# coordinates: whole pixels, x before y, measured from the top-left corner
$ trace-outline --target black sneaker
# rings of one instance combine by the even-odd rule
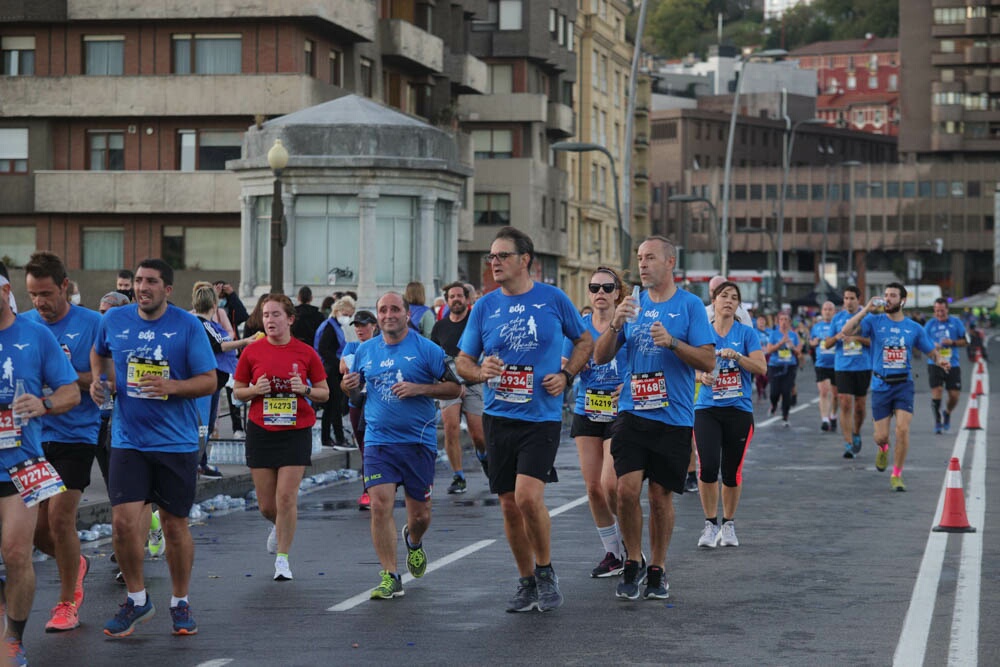
[[[591,578],[605,578],[619,575],[622,573],[624,565],[621,559],[615,554],[608,551],[602,561],[591,571]]]
[[[633,560],[627,560],[624,565],[621,580],[617,586],[616,591],[616,597],[621,599],[634,600],[639,599],[640,573],[640,563]]]
[[[831,418],[830,421],[830,430],[834,432],[838,431],[837,430],[837,419],[835,418]]]
[[[669,598],[669,584],[666,579],[665,573],[663,569],[657,566],[649,566],[646,571],[647,575],[647,584],[643,595],[644,599],[665,599]]]
[[[821,425],[821,430],[824,432],[829,432],[830,430],[830,425],[829,421],[823,421]]]
[[[537,566],[534,571],[538,600],[537,607],[539,611],[543,612],[556,609],[562,605],[564,600],[562,595],[558,587],[558,577],[551,566],[539,568]]]
[[[699,490],[697,476],[696,472],[689,472],[686,477],[684,485],[684,489],[685,493],[697,493]]]
[[[518,586],[516,594],[508,603],[506,610],[509,613],[528,612],[538,608],[538,591],[536,581],[534,577],[521,577],[518,581]]]
[[[456,474],[453,478],[453,481],[447,490],[447,494],[464,494],[467,490],[467,483],[465,479]]]
[[[223,474],[216,466],[202,465],[199,468],[199,473],[202,477],[215,478],[219,478],[223,477]]]

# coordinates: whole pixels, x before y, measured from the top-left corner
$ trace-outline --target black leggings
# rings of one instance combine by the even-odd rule
[[[752,439],[754,424],[753,413],[733,407],[715,407],[695,410],[694,432],[699,462],[699,480],[710,484],[718,481],[720,467],[723,484],[728,487],[736,487],[742,483],[742,464],[745,453]]]
[[[768,376],[770,383],[770,400],[772,409],[776,407],[780,397],[783,420],[787,420],[791,406],[792,396],[795,385],[797,370],[797,366],[769,366],[768,371]]]
[[[345,443],[345,437],[343,422],[343,417],[345,413],[346,398],[340,388],[341,375],[328,373],[328,384],[330,391],[329,398],[324,407],[321,423],[321,437],[323,445],[328,445],[333,442],[338,443]],[[331,426],[333,431],[333,436],[335,440],[331,440]]]

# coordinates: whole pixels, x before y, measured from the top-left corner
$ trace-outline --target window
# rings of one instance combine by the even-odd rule
[[[825,195],[824,190],[824,185],[818,184],[813,184],[811,187],[811,191],[810,196],[813,201],[822,201]]]
[[[329,53],[329,83],[336,86],[342,86],[342,64],[343,60],[342,55],[339,51],[331,50]]]
[[[178,74],[239,74],[242,70],[242,39],[240,34],[179,34],[173,36],[173,73]]]
[[[887,182],[886,187],[886,197],[892,199],[899,198],[900,194],[900,183],[897,181],[891,181],[893,180]]]
[[[549,8],[549,31],[552,38],[556,38],[556,29],[558,15],[558,11],[554,8]]]
[[[599,125],[599,113],[598,109],[595,105],[592,109],[591,122],[591,133],[590,140],[595,143],[598,143],[600,134]]]
[[[873,75],[868,78],[868,85],[869,89],[874,90],[878,90],[878,77]]]
[[[489,92],[492,94],[509,94],[513,92],[513,65],[492,64],[488,66],[489,78]]]
[[[122,75],[124,60],[124,36],[84,36],[84,51],[85,75]]]
[[[522,0],[499,0],[499,11],[498,26],[499,30],[522,30]]]
[[[474,218],[475,224],[484,225],[510,225],[510,194],[480,194],[476,193],[474,207]]]
[[[310,76],[315,76],[315,58],[314,53],[315,45],[312,40],[305,40],[304,45],[304,73]]]
[[[918,190],[920,198],[930,198],[932,194],[932,181],[919,181]]]
[[[28,173],[28,128],[0,128],[0,174]]]
[[[179,152],[179,171],[224,171],[226,160],[240,159],[242,144],[242,132],[237,130],[217,130],[209,131],[182,130],[178,132],[180,145]]]
[[[119,270],[124,264],[124,232],[123,228],[103,227],[92,227],[83,229],[82,240],[83,270]]]
[[[600,113],[600,143],[603,147],[608,145],[607,138],[607,134],[606,134],[608,125],[607,118],[607,112],[602,110]]]
[[[35,36],[10,36],[0,38],[0,52],[2,52],[2,63],[3,69],[0,75],[9,76],[30,76],[34,74],[35,64]]]
[[[857,80],[856,75],[852,73],[848,73],[847,78],[847,88],[850,90],[855,90],[857,85]]]
[[[894,91],[898,89],[898,74],[890,74],[888,81],[888,91]]]
[[[865,114],[863,110],[856,110],[854,113],[854,124],[859,127],[864,126],[865,124]]]
[[[240,245],[240,228],[163,226],[162,258],[175,269],[232,270],[240,270],[240,260],[237,253],[233,253],[231,249]]]
[[[117,170],[124,170],[124,133],[120,131],[90,131],[88,135],[89,161],[88,169],[94,171]]]
[[[904,181],[902,184],[902,197],[907,198],[915,198],[916,194],[916,183],[912,181]]]
[[[472,135],[474,154],[475,159],[508,159],[513,157],[513,134],[512,130],[496,129],[494,130],[473,130]]]
[[[759,184],[750,184],[750,200],[762,200],[762,186]]]
[[[940,40],[939,43],[940,53],[955,53],[955,40]]]
[[[3,226],[3,249],[1,254],[9,261],[8,268],[21,267],[29,261],[31,255],[36,251],[37,241],[37,234],[35,226]]]
[[[613,103],[616,108],[619,108],[623,97],[621,87],[621,72],[615,69],[614,76]]]
[[[603,93],[608,93],[608,60],[607,56],[602,55],[600,61],[601,61],[600,80],[600,88]]]
[[[934,194],[935,198],[947,198],[949,194],[949,190],[947,181],[939,180],[934,182]]]
[[[978,181],[968,181],[966,185],[967,189],[967,196],[970,198],[979,198],[981,195],[981,183]]]
[[[358,250],[360,245],[359,207],[357,197],[342,195],[307,195],[297,197],[295,201],[296,224],[295,235],[295,282],[306,284],[356,284],[358,280]],[[385,241],[379,233],[378,243]]]
[[[598,90],[600,86],[600,77],[599,72],[600,54],[595,50],[592,54],[592,59],[591,66],[592,72],[591,83],[593,89]]]
[[[567,23],[565,15],[560,14],[558,18],[558,44],[565,46],[567,43]]]
[[[963,182],[959,181],[953,181],[951,184],[951,196],[958,198],[964,197],[964,186]]]
[[[572,21],[567,21],[567,50],[573,53],[574,49],[574,44],[575,34],[574,36],[575,23]]]
[[[369,98],[373,98],[373,84],[374,80],[373,75],[373,63],[370,59],[360,58],[359,64],[360,76],[360,91],[362,95]]]

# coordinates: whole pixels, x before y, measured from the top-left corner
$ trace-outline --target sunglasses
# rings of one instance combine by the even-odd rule
[[[516,252],[502,252],[498,253],[494,253],[488,254],[484,256],[485,261],[489,264],[491,264],[498,259],[502,262],[513,256],[521,254]]]
[[[615,283],[611,282],[612,283],[590,283],[588,286],[590,293],[595,294],[602,290],[607,294],[613,293],[617,287]]]

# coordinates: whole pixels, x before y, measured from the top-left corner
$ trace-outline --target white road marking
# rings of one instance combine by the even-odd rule
[[[584,495],[557,508],[549,512],[550,517],[554,517],[587,502],[588,496]]]
[[[235,660],[234,659],[228,658],[221,658],[219,659],[215,659],[199,663],[195,667],[222,667],[231,663]]]
[[[813,405],[817,404],[819,402],[819,398],[817,397],[808,402],[790,409],[790,414],[794,414],[808,408]],[[779,415],[775,415],[755,425],[755,429],[770,425],[781,420],[783,418]]]

